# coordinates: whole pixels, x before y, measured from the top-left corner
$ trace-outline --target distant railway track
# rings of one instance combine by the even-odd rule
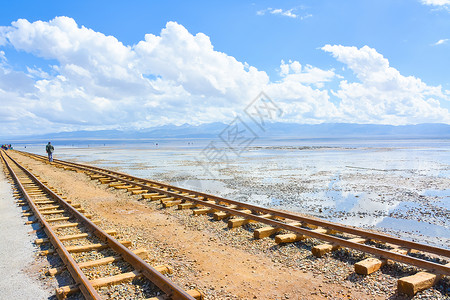
[[[398,288],[399,292],[412,295],[435,284],[441,277],[450,275],[450,250],[405,240],[390,236],[339,224],[270,209],[190,190],[151,180],[139,178],[126,174],[88,165],[59,160],[55,160],[52,165],[69,170],[86,173],[92,179],[115,188],[125,190],[135,195],[141,195],[143,199],[150,201],[159,201],[164,208],[175,206],[179,209],[192,209],[194,215],[205,214],[213,214],[214,219],[219,220],[228,218],[228,228],[234,228],[252,222],[258,222],[269,226],[254,230],[254,239],[275,236],[275,243],[284,243],[300,241],[309,238],[315,238],[325,242],[312,248],[313,255],[319,257],[343,247],[352,249],[367,253],[373,256],[355,264],[355,273],[367,275],[377,271],[384,265],[390,261],[398,262],[413,266],[419,269],[416,274],[398,279]],[[48,163],[47,157],[20,151],[24,155]],[[290,232],[286,234],[276,234],[284,229]],[[438,257],[438,262],[431,261],[430,256]]]
[[[81,292],[85,299],[104,299],[97,289],[107,286],[113,286],[126,282],[133,285],[134,279],[147,280],[156,286],[154,294],[161,295],[150,299],[202,299],[201,293],[195,290],[185,291],[162,274],[171,272],[170,266],[161,266],[151,267],[142,258],[148,255],[144,249],[132,251],[127,248],[132,244],[128,241],[119,241],[114,238],[115,231],[104,231],[97,225],[100,221],[90,220],[90,215],[83,215],[84,211],[79,204],[75,204],[59,195],[33,174],[1,150],[1,157],[6,173],[14,183],[16,190],[16,195],[19,199],[18,206],[30,207],[24,211],[24,216],[34,216],[34,220],[26,223],[39,223],[48,238],[37,239],[36,244],[51,243],[54,249],[42,251],[41,254],[46,255],[56,252],[65,265],[49,270],[50,275],[55,275],[67,269],[75,283],[71,285],[59,287],[57,291],[57,299],[63,299],[69,295]],[[114,275],[103,277],[90,278],[84,271],[96,267],[119,263],[113,271]],[[88,261],[84,255],[92,251],[101,251],[103,258]]]

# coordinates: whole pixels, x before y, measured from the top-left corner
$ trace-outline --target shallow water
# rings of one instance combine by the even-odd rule
[[[186,145],[186,141],[159,142],[157,147],[154,143],[137,143],[79,146],[64,145],[56,146],[54,157],[59,159],[83,162],[128,173],[137,176],[171,183],[183,187],[263,206],[311,214],[326,219],[346,224],[378,229],[404,237],[450,248],[450,189],[450,140],[419,140],[305,140],[261,141],[242,152],[240,157],[228,150],[226,161],[214,161],[205,156],[206,141],[197,141]],[[17,149],[43,154],[43,145],[29,145],[25,148]]]

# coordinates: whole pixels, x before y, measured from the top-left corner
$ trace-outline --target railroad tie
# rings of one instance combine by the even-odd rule
[[[193,212],[194,215],[200,215],[216,212],[217,210],[209,208],[196,208],[198,209],[194,209]]]
[[[126,184],[127,183],[121,182],[117,182],[113,183],[110,183],[109,186],[110,187],[122,186]]]
[[[91,285],[96,288],[100,287],[114,284],[118,284],[125,281],[129,281],[143,276],[141,272],[137,270],[133,270],[135,271],[120,274],[112,276],[90,280]],[[75,285],[66,286],[62,287],[56,289],[56,294],[58,299],[65,299],[68,295],[76,293],[81,290]],[[170,266],[165,265],[153,267],[162,274],[171,274],[173,269]],[[202,297],[201,293],[195,290],[194,295],[200,294]],[[203,299],[201,298],[194,298],[197,299]]]
[[[355,273],[363,275],[368,275],[373,273],[380,269],[383,266],[388,263],[388,259],[371,257],[358,262],[354,265]],[[405,249],[397,248],[399,249],[395,249],[389,250],[392,252],[400,254],[407,254],[409,250]]]
[[[46,219],[47,224],[48,223],[61,221],[65,221],[70,219],[70,217],[60,217],[56,218]]]
[[[52,226],[53,231],[54,230],[57,230],[63,228],[76,227],[80,225],[82,225],[82,223],[76,222],[72,223],[64,224]],[[101,222],[101,220],[93,220],[92,223],[96,224],[100,224]]]
[[[94,250],[102,250],[108,247],[110,247],[106,244],[97,243],[95,244],[86,245],[78,246],[67,246],[66,249],[69,253],[75,253],[86,252]],[[131,241],[129,241],[119,240],[118,242],[122,244],[122,245],[126,247],[130,247],[131,245]]]
[[[142,272],[136,270],[134,271],[120,274],[102,278],[95,279],[90,281],[93,287],[98,287],[121,283],[121,282],[131,280],[138,278],[142,276]]]
[[[184,203],[178,204],[177,209],[179,210],[188,209],[196,207],[200,206],[199,205],[195,203],[190,202],[186,202]]]
[[[74,253],[87,252],[95,250],[97,251],[105,249],[110,246],[106,245],[108,244],[102,244],[99,243],[95,244],[79,246],[71,246],[65,247],[68,252],[70,253]],[[47,255],[51,255],[55,253],[55,249],[50,249],[46,250],[40,251],[39,255],[43,256]],[[121,243],[123,246],[127,247],[131,247],[131,241],[121,241],[123,240],[117,242]]]
[[[156,196],[161,194],[158,193],[145,193],[147,194],[142,194],[142,199],[151,199],[152,196]]]
[[[140,187],[134,186],[126,189],[128,190],[126,191],[130,192],[139,190],[143,189]]]
[[[67,296],[80,292],[80,290],[78,286],[76,285],[71,285],[69,286],[65,286],[57,288],[56,289],[56,296],[58,300],[61,300],[66,299]]]
[[[79,263],[78,262],[78,267],[81,268],[89,268],[98,266],[105,265],[121,260],[123,260],[123,256],[108,256],[110,257],[105,257],[100,259]],[[61,267],[52,268],[47,271],[47,275],[52,276],[58,275],[59,274],[65,270],[66,270],[66,266],[59,266]],[[143,249],[139,249],[131,251],[142,259],[146,259],[148,257],[148,253],[147,250]]]
[[[61,214],[65,212],[65,210],[52,210],[50,211],[46,211],[40,212],[42,216],[43,215],[59,214]]]
[[[219,210],[207,207],[205,208],[197,208],[193,210],[193,214],[196,215],[200,215],[212,213],[218,212]],[[207,202],[205,203],[216,204],[216,201],[210,200],[204,202]]]
[[[147,190],[142,189],[140,190],[135,190],[131,191],[132,195],[137,195],[141,194],[146,193],[149,191]]]
[[[61,206],[59,205],[53,205],[55,206],[51,206],[43,207],[39,208],[40,213],[41,212],[45,211],[50,210],[61,208]]]
[[[254,239],[260,239],[271,236],[272,235],[282,230],[283,229],[278,227],[266,226],[268,227],[258,228],[260,229],[255,229],[254,234]],[[300,226],[303,224],[300,222],[291,222],[293,223],[288,223],[288,225],[293,226]]]
[[[277,244],[294,242],[302,240],[308,238],[308,235],[293,233],[287,233],[289,234],[284,234],[275,236],[275,241]],[[322,233],[326,233],[327,231],[327,229],[323,228],[319,228],[311,230],[313,232]]]
[[[434,274],[427,272],[422,271],[410,276],[404,277],[398,280],[397,284],[397,288],[399,293],[407,294],[408,296],[412,297],[418,292],[429,288],[435,285],[443,276],[439,274]],[[450,267],[450,263],[448,263],[444,266]]]
[[[33,187],[25,188],[26,192],[29,194],[40,192],[42,192],[41,188],[37,186],[35,187]]]
[[[47,194],[41,191],[37,192],[27,192],[28,195],[33,198],[39,196],[44,196],[44,198]]]
[[[82,233],[80,234],[68,235],[59,237],[57,238],[61,241],[63,241],[85,238],[93,235],[90,233]],[[51,241],[47,238],[40,238],[42,239],[37,239],[35,240],[35,244],[41,244],[46,243]],[[117,231],[113,230],[105,230],[106,233],[110,235],[116,235],[117,233]]]
[[[341,248],[341,246],[337,244],[329,243],[325,243],[323,244],[317,245],[315,246],[311,249],[312,253],[315,257],[321,257],[330,252],[335,251]],[[366,242],[369,239],[363,238],[352,238],[348,240],[348,241],[361,244]]]
[[[127,189],[133,187],[133,185],[118,185],[113,187],[116,189]]]
[[[159,200],[165,198],[167,198],[167,195],[163,194],[160,194],[152,196],[146,199],[150,199],[148,200],[153,201]]]
[[[213,213],[213,219],[216,220],[221,220],[229,217],[233,215],[232,214],[227,212],[220,211]],[[239,208],[238,207],[237,205],[231,205],[226,208],[235,209]]]
[[[313,255],[316,257],[321,257],[325,255],[327,253],[338,250],[340,247],[340,245],[336,244],[328,243],[324,243],[326,244],[322,244],[314,246],[311,250]]]
[[[165,195],[165,197],[163,198],[158,199],[160,200],[160,204],[165,204],[163,203],[168,202],[176,200],[176,198],[174,197],[170,197]]]
[[[54,204],[58,202],[51,200],[45,200],[41,201],[35,200],[37,201],[32,201],[36,204],[41,205],[50,204]]]
[[[116,182],[116,180],[109,178],[100,178],[97,180],[99,180],[101,184],[106,184]]]
[[[179,199],[179,200],[168,201],[162,202],[163,207],[166,208],[167,208],[181,204],[186,200]]]
[[[179,192],[177,193],[181,196],[192,196],[187,192]]]
[[[234,228],[242,226],[246,224],[254,222],[259,222],[254,220],[245,218],[234,218],[236,219],[232,219],[228,220],[228,228]],[[262,215],[258,215],[258,217],[264,218],[271,219],[275,218],[275,216],[271,214],[266,214]]]

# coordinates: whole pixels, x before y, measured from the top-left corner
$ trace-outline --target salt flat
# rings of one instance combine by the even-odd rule
[[[192,141],[181,140],[161,141],[157,143],[128,142],[93,143],[79,142],[56,146],[55,158],[83,162],[124,172],[140,177],[167,182],[176,185],[258,205],[304,213],[345,224],[380,230],[404,238],[445,247],[450,246],[450,142],[446,140],[401,140],[319,139],[315,140],[302,140],[260,141],[245,148],[238,155],[222,144],[219,150],[226,154],[226,159],[213,159],[206,140]],[[24,150],[42,154],[42,149],[35,145]]]

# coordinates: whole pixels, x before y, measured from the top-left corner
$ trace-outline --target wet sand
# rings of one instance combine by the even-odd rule
[[[272,208],[304,213],[332,221],[381,231],[403,238],[448,248],[450,247],[450,143],[431,141],[417,142],[401,141],[394,148],[378,144],[354,147],[350,144],[344,147],[330,146],[266,146],[250,147],[239,156],[230,154],[227,161],[211,161],[204,157],[204,148],[187,148],[179,147],[155,148],[139,145],[127,145],[124,149],[120,146],[80,148],[58,148],[55,154],[57,158],[83,162],[124,172],[140,177],[167,182],[179,186],[241,201]]]

